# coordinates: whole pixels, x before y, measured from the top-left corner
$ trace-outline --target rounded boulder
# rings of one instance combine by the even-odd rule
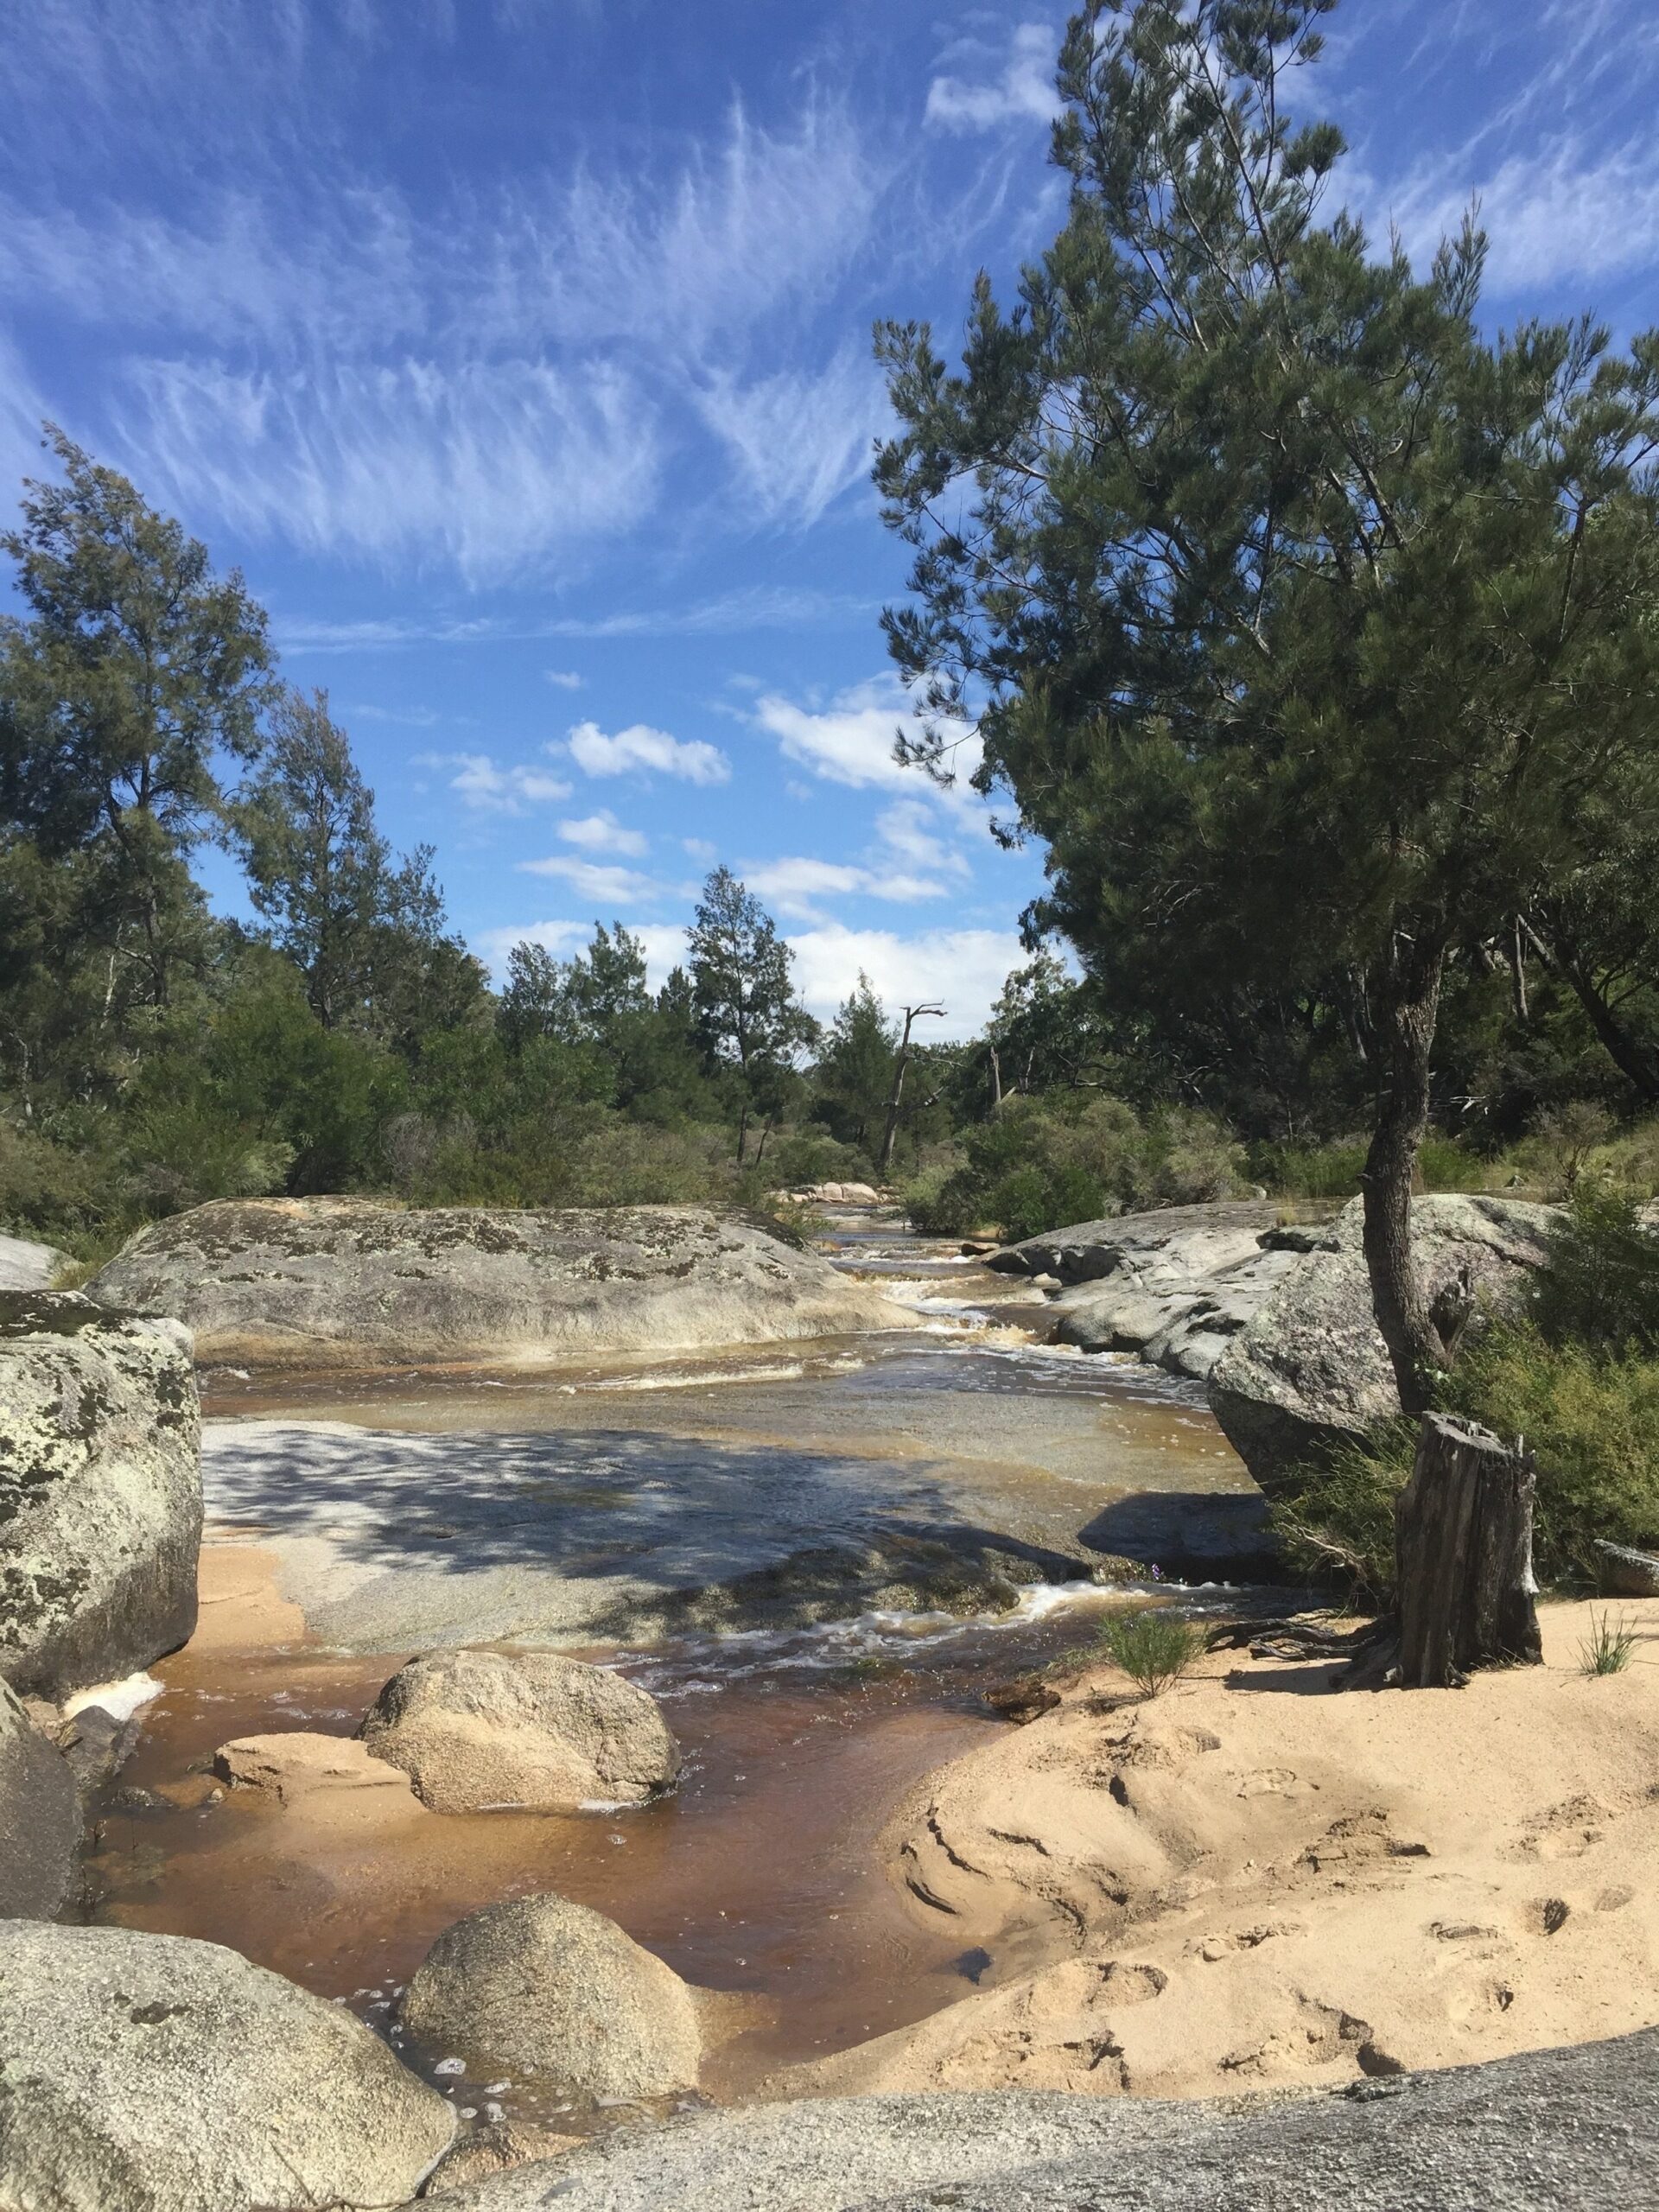
[[[430,1654],[413,1660],[386,1684],[359,1732],[373,1757],[404,1770],[422,1801],[436,1812],[461,1812],[508,1807],[569,1811],[589,1804],[639,1804],[672,1784],[680,1770],[679,1751],[651,1696],[622,1676],[550,1652],[463,1649]]]
[[[448,2102],[401,2065],[385,2044],[353,2015],[215,1943],[124,1929],[0,1922],[0,2203],[58,2212],[271,2212],[327,2204],[388,2205],[409,2200],[451,2141],[456,2120]]]
[[[407,2031],[431,2051],[462,2057],[469,2073],[499,2069],[594,2098],[643,2098],[671,2094],[696,2086],[703,2046],[697,1992],[605,1916],[554,1894],[541,1893],[483,1908],[442,1932],[407,1987],[400,2014]]]

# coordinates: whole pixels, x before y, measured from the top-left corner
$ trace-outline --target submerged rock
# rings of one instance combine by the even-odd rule
[[[546,1810],[574,1810],[588,1802],[639,1804],[672,1783],[680,1770],[679,1751],[652,1698],[623,1675],[548,1652],[461,1649],[427,1655],[412,1661],[386,1684],[359,1732],[370,1752],[406,1772],[423,1802],[437,1812],[463,1812],[509,1805]]]
[[[322,1792],[332,1797],[370,1796],[394,1809],[401,1802],[415,1812],[408,1776],[356,1740],[305,1731],[292,1731],[251,1736],[227,1742],[214,1754],[214,1772],[233,1787],[263,1791],[286,1806],[296,1805]]]
[[[214,1202],[147,1227],[92,1282],[94,1298],[184,1319],[194,1331],[200,1358],[245,1365],[372,1363],[377,1361],[548,1360],[601,1352],[760,1342],[912,1325],[912,1317],[752,1217],[696,1206],[664,1205],[561,1211],[451,1207],[417,1211],[374,1199],[322,1198]]]
[[[498,2069],[594,2098],[649,2098],[695,2087],[703,2046],[697,1992],[605,1916],[551,1893],[520,1897],[480,1910],[443,1931],[408,1986],[400,2011],[405,2030],[429,2049],[463,2057],[471,2073]]]
[[[1402,1411],[1392,1366],[1375,1319],[1362,1242],[1362,1200],[1346,1205],[1318,1248],[1302,1255],[1222,1354],[1209,1376],[1209,1399],[1216,1418],[1257,1482],[1270,1491],[1280,1469],[1313,1456]],[[1481,1195],[1439,1195],[1413,1200],[1413,1249],[1431,1307],[1446,1327],[1478,1326],[1484,1316],[1516,1308],[1545,1257],[1559,1211],[1547,1205]]]
[[[186,1641],[195,1624],[197,1560],[202,1518],[197,1393],[187,1335],[176,1323],[112,1311],[83,1295],[0,1292],[0,1675],[21,1693],[51,1696],[128,1675]]]
[[[399,2063],[383,2042],[353,2016],[216,1944],[105,1927],[59,1927],[18,1922],[0,1923],[0,2203],[54,2212],[279,2212],[321,2205],[383,2206],[409,2199],[452,2139],[455,2122],[450,2106]]]
[[[0,1917],[50,1917],[64,1905],[72,1889],[81,1829],[78,1790],[69,1765],[58,1749],[38,1731],[14,1693],[0,1681]]]

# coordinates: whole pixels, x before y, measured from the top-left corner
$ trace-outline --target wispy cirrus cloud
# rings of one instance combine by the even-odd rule
[[[769,523],[817,520],[841,493],[868,477],[874,440],[892,422],[883,381],[862,351],[843,345],[822,372],[785,370],[745,383],[734,376],[719,372],[696,399],[702,418],[723,442],[734,464],[740,489],[758,517]]]
[[[731,763],[719,748],[703,741],[680,741],[665,732],[644,724],[635,724],[609,735],[591,721],[575,724],[566,740],[569,754],[586,775],[594,778],[656,772],[703,786],[727,783],[731,777]]]
[[[529,572],[571,575],[661,503],[669,463],[683,468],[698,443],[723,455],[728,489],[710,505],[713,527],[812,520],[857,474],[870,386],[837,355],[821,375],[750,370],[754,334],[823,300],[864,243],[882,184],[882,166],[847,105],[810,91],[790,118],[767,128],[734,103],[718,130],[686,143],[676,167],[607,163],[580,151],[566,166],[525,164],[492,188],[415,192],[358,169],[318,114],[310,32],[285,42],[244,21],[243,44],[205,33],[206,52],[225,75],[211,106],[241,105],[246,77],[264,86],[264,109],[246,113],[247,156],[181,177],[166,207],[146,205],[123,175],[105,187],[46,169],[28,194],[0,193],[0,283],[87,333],[105,359],[94,440],[189,513],[215,516],[249,536],[401,569],[451,568],[471,587]],[[369,7],[375,35],[354,45],[314,26],[345,91],[392,21]],[[763,466],[767,431],[790,413],[810,422],[779,470]],[[168,104],[146,44],[134,71],[149,102]],[[143,44],[110,21],[109,44]],[[18,103],[0,90],[0,131]],[[158,10],[135,0],[130,12],[149,24]],[[191,139],[194,118],[178,114],[178,140]]]
[[[632,638],[742,634],[747,632],[823,626],[865,627],[874,619],[880,602],[851,594],[785,587],[747,587],[689,603],[617,610],[599,617],[408,616],[340,620],[300,615],[278,618],[275,627],[284,652],[333,652],[397,649],[432,645],[480,645],[561,639],[600,641]]]

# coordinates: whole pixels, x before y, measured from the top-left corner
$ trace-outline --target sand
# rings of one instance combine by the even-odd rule
[[[965,1957],[988,1953],[976,1990],[919,2023],[772,2079],[776,2095],[1014,2088],[1169,2098],[1294,2092],[1616,2036],[1659,2021],[1659,1600],[1613,1603],[1639,1638],[1625,1673],[1586,1679],[1578,1656],[1596,1606],[1544,1606],[1544,1666],[1479,1675],[1459,1692],[1335,1692],[1330,1662],[1291,1665],[1212,1654],[1187,1681],[1153,1700],[1129,1701],[1123,1676],[1103,1665],[1069,1688],[1061,1708],[962,1758],[914,1790],[886,1833],[893,1873],[918,1917],[959,1930]]]

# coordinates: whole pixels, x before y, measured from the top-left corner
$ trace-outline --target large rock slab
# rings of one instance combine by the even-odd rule
[[[1375,1319],[1363,1253],[1362,1200],[1347,1205],[1321,1241],[1279,1283],[1218,1358],[1209,1376],[1209,1398],[1217,1419],[1257,1482],[1270,1491],[1280,1469],[1313,1456],[1402,1411],[1392,1366]],[[1475,1317],[1516,1308],[1545,1258],[1559,1212],[1550,1206],[1493,1197],[1440,1195],[1416,1198],[1412,1210],[1414,1252],[1431,1306],[1459,1317],[1472,1306]]]
[[[274,2212],[323,2205],[383,2206],[409,2199],[450,2142],[456,2122],[447,2101],[401,2066],[384,2043],[352,2015],[216,1944],[109,1928],[61,1927],[0,1922],[0,2204],[29,2212]]]
[[[48,1290],[59,1274],[69,1262],[69,1255],[58,1249],[45,1243],[0,1234],[0,1290]]]
[[[251,1365],[353,1365],[406,1362],[555,1360],[597,1353],[792,1339],[912,1325],[912,1317],[749,1217],[691,1205],[550,1211],[452,1207],[418,1211],[371,1199],[324,1198],[217,1201],[147,1227],[91,1283],[92,1296],[112,1304],[181,1318],[194,1330],[199,1359]]]
[[[1274,1205],[1248,1201],[1168,1208],[1056,1230],[991,1255],[986,1264],[1001,1271],[1055,1277],[1064,1287],[1055,1300],[1054,1340],[1090,1351],[1131,1351],[1172,1372],[1196,1379],[1205,1377],[1230,1338],[1245,1325],[1281,1278],[1297,1264],[1299,1254],[1280,1247]]]
[[[177,1324],[114,1311],[82,1295],[0,1292],[0,1675],[20,1692],[59,1699],[77,1688],[122,1679],[185,1642],[194,1625],[201,1508],[199,1405],[188,1336]]]
[[[423,1802],[438,1812],[466,1812],[505,1806],[570,1812],[588,1804],[640,1804],[673,1783],[680,1769],[678,1749],[651,1695],[620,1674],[549,1652],[458,1649],[418,1656],[388,1681],[359,1731],[369,1752],[407,1773]]]
[[[1659,2030],[1603,2042],[1358,2084],[1345,2095],[1249,2102],[1163,2101],[1128,2096],[960,2092],[827,2099],[702,2113],[613,2134],[558,2160],[527,2165],[443,2201],[456,2212],[732,2212],[738,2206],[800,2212],[926,2212],[944,2203],[966,2212],[1595,2212],[1653,2202],[1659,2195]]]
[[[57,1748],[39,1732],[10,1688],[0,1681],[0,1917],[50,1917],[64,1905],[72,1890],[81,1828],[78,1792],[69,1765]]]
[[[444,1930],[409,1984],[402,2003],[401,2021],[410,2034],[435,2054],[461,2056],[471,2074],[498,2069],[591,2098],[644,2098],[673,2094],[696,2085],[703,2047],[698,1993],[604,1916],[556,1895],[541,1893],[486,1907]]]

